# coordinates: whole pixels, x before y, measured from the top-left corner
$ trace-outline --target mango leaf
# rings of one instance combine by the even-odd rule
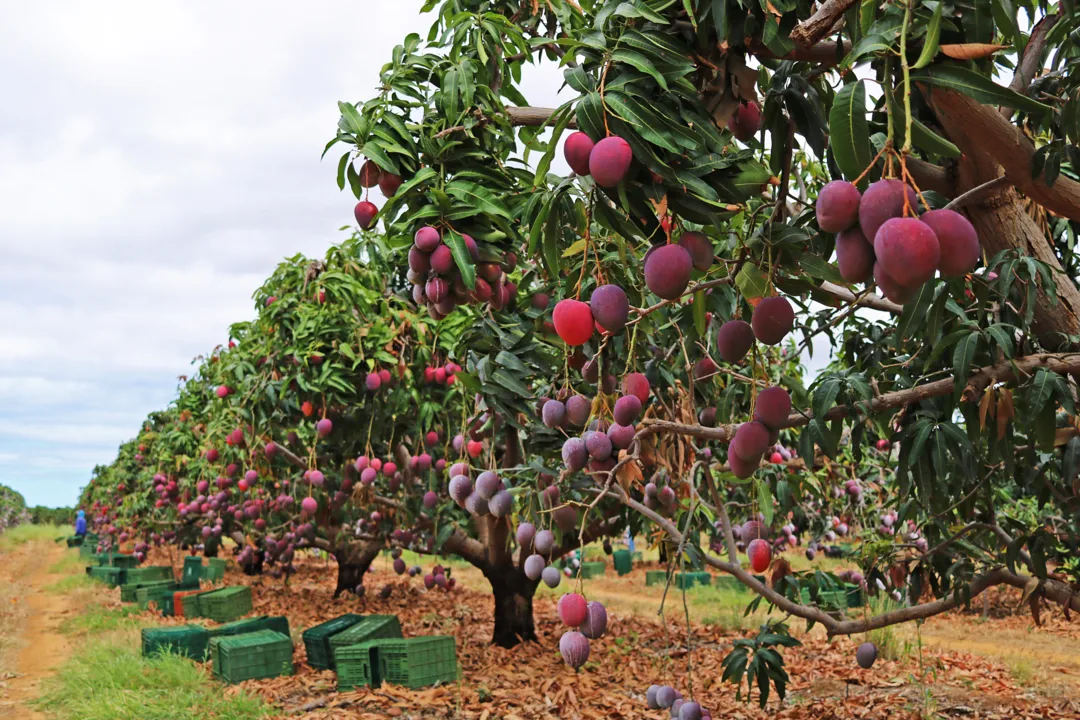
[[[866,117],[866,94],[863,80],[843,86],[836,96],[829,114],[830,144],[836,162],[846,179],[852,180],[862,174],[873,158],[873,152],[869,138],[869,129]],[[868,181],[864,178],[859,187],[865,188]]]
[[[740,270],[735,279],[735,284],[744,298],[748,300],[765,297],[768,291],[769,284],[767,276],[755,265],[746,262]]]
[[[958,398],[966,385],[975,354],[978,349],[981,333],[973,331],[957,343],[953,355],[953,362],[955,386],[955,394]]]
[[[666,80],[653,63],[643,54],[636,51],[625,48],[619,48],[612,53],[612,60],[628,64],[642,72],[651,76],[664,91],[669,90],[668,85]]]
[[[449,229],[444,236],[450,248],[456,265],[460,273],[463,282],[470,290],[475,288],[475,268],[472,258],[461,234]]]
[[[941,26],[943,2],[938,2],[928,26],[922,50],[919,57],[916,62],[912,67],[914,69],[920,69],[927,66],[933,59],[938,51]]]
[[[962,44],[950,44],[940,45],[940,52],[951,58],[961,60],[976,60],[988,57],[999,51],[1011,47],[1006,45],[983,43],[964,43]]]
[[[694,322],[698,337],[705,337],[706,307],[706,299],[704,290],[699,290],[694,293],[692,305],[693,315]]]
[[[837,268],[820,257],[811,253],[805,253],[799,260],[800,267],[812,277],[820,280],[824,280],[839,284],[845,284],[845,280]]]
[[[509,220],[513,217],[500,200],[488,189],[474,183],[462,180],[455,180],[446,185],[446,192],[470,206],[486,214],[501,217]]]
[[[941,65],[913,73],[911,77],[913,82],[924,83],[934,88],[953,90],[966,95],[984,104],[1004,106],[1030,112],[1050,111],[1050,107],[995,83],[984,75],[959,65]]]

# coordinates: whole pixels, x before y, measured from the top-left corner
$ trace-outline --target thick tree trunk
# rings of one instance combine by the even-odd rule
[[[924,89],[924,93],[949,137],[964,153],[957,165],[955,196],[984,184],[1004,174],[1034,200],[1055,211],[1068,216],[1080,199],[1080,184],[1065,179],[1049,189],[1041,179],[1032,179],[1030,172],[1031,147],[1029,142],[995,111],[955,92],[938,90],[931,92]],[[1021,196],[1016,190],[1007,187],[964,209],[979,235],[980,242],[989,257],[1004,249],[1014,249],[1023,255],[1034,257],[1053,268],[1058,302],[1053,304],[1043,285],[1039,285],[1034,320],[1034,330],[1041,346],[1048,350],[1067,349],[1066,337],[1080,335],[1080,292],[1071,278],[1064,274],[1058,259],[1044,232],[1027,213]]]
[[[240,564],[241,569],[245,575],[252,576],[262,575],[264,563],[264,555],[260,551],[253,554],[252,558],[249,562]]]
[[[510,564],[484,570],[485,575],[491,583],[495,603],[493,643],[502,647],[511,648],[522,642],[536,641],[532,602],[537,583],[528,579],[521,570]]]
[[[379,554],[380,546],[373,542],[358,543],[350,543],[337,550],[333,554],[338,566],[337,581],[334,595],[335,599],[344,592],[355,592],[358,587],[363,585],[363,579],[371,564]]]
[[[204,541],[204,557],[209,558],[217,558],[219,555],[219,551],[221,546],[220,539],[214,536],[211,536]]]

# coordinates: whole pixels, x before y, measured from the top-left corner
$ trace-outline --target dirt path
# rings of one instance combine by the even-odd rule
[[[20,602],[26,603],[28,613],[20,633],[21,647],[16,654],[15,677],[8,682],[6,692],[0,699],[0,718],[12,718],[16,720],[44,720],[46,716],[28,707],[28,702],[37,697],[40,681],[51,674],[68,656],[70,645],[58,629],[65,617],[74,611],[66,594],[49,594],[44,589],[64,577],[48,571],[65,556],[66,548],[49,543],[29,543],[8,554],[0,572],[0,578],[5,582],[17,581],[27,590]],[[19,578],[12,576],[21,569],[25,570]]]

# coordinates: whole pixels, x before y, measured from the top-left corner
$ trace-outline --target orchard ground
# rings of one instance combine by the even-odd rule
[[[893,627],[873,637],[883,655],[872,670],[859,670],[853,659],[857,638],[828,641],[819,629],[791,628],[804,644],[784,654],[792,678],[785,703],[772,699],[765,711],[741,702],[720,681],[720,663],[734,639],[754,634],[766,613],[742,614],[750,595],[713,588],[668,589],[662,619],[658,612],[666,588],[644,585],[645,568],[658,568],[655,549],[628,575],[618,579],[609,563],[606,576],[581,581],[586,596],[606,603],[611,619],[607,636],[594,644],[589,662],[577,674],[560,660],[556,644],[562,631],[554,603],[570,585],[540,589],[534,608],[540,642],[507,650],[491,646],[491,594],[482,574],[461,562],[443,561],[462,588],[451,593],[425,592],[419,580],[394,575],[389,557],[379,558],[366,582],[366,599],[333,598],[333,561],[305,553],[289,586],[268,577],[247,578],[231,567],[225,582],[252,584],[256,614],[287,614],[296,644],[297,675],[221,689],[205,667],[174,656],[148,662],[139,656],[139,627],[182,623],[183,619],[162,619],[119,601],[119,590],[108,590],[85,579],[78,556],[53,542],[60,529],[6,535],[0,545],[0,591],[4,605],[0,615],[0,678],[4,678],[0,711],[17,718],[112,720],[157,718],[266,717],[662,718],[667,712],[646,710],[643,690],[653,682],[670,683],[688,695],[687,664],[692,664],[693,693],[725,718],[937,718],[944,717],[1075,718],[1080,707],[1080,625],[1067,623],[1057,610],[1043,611],[1042,626],[1035,626],[1030,615],[1016,611],[1020,593],[1006,589],[990,596],[986,616],[980,599],[969,612],[944,615],[922,625]],[[300,633],[310,625],[345,612],[398,614],[405,634],[448,634],[456,636],[462,676],[460,684],[414,691],[386,685],[377,691],[336,692],[334,675],[306,667]],[[155,550],[150,564],[181,563],[179,554]],[[833,570],[845,569],[845,561],[819,560],[814,564]],[[599,546],[587,548],[588,560],[605,557]],[[798,568],[807,563],[793,552],[786,557]],[[687,615],[693,631],[691,652],[687,651]],[[379,589],[393,587],[389,600],[379,600]]]

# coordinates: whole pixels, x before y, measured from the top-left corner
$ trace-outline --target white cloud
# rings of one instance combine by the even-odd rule
[[[409,31],[425,36],[434,16],[418,14],[423,0],[348,3],[269,0],[216,3],[58,0],[12,5],[0,27],[0,181],[0,258],[0,482],[18,488],[32,504],[70,504],[96,464],[112,460],[116,446],[134,434],[145,413],[164,406],[175,393],[177,375],[191,372],[190,358],[226,340],[228,325],[253,315],[252,294],[282,258],[301,252],[315,256],[340,238],[336,228],[351,222],[352,197],[335,189],[333,161],[318,157],[336,127],[338,100],[361,100],[374,95],[380,69]],[[556,106],[561,74],[552,63],[526,73],[525,93],[537,105]]]

